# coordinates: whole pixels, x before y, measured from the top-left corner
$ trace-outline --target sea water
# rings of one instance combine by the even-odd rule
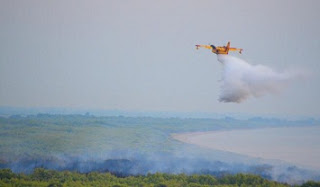
[[[291,127],[269,128],[238,130],[222,131],[218,131],[199,133],[187,133],[176,136],[176,139],[189,143],[212,149],[221,150],[246,155],[257,158],[281,160],[306,168],[320,170],[320,126],[310,126],[308,127]]]

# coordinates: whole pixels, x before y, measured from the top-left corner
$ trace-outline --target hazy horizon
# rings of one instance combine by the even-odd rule
[[[226,118],[243,119],[257,118],[293,120],[308,120],[312,119],[316,120],[320,120],[320,116],[304,115],[287,115],[272,113],[266,114],[256,113],[234,112],[215,112],[193,111],[186,112],[178,111],[171,111],[149,110],[132,110],[110,109],[89,108],[77,107],[79,108],[66,107],[20,107],[4,106],[0,106],[0,116],[6,117],[17,115],[36,115],[40,114],[59,115],[80,115],[103,116],[112,116],[135,117],[140,117],[179,118],[192,118],[199,119],[203,118],[216,119]]]

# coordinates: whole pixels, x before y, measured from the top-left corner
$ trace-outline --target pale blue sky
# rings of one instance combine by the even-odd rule
[[[320,21],[320,1],[277,0],[259,1],[203,1],[188,0],[160,1],[150,1],[146,0],[136,1],[33,1],[1,0],[0,8],[0,106],[45,107],[66,107],[102,109],[114,109],[140,111],[181,111],[185,112],[200,111],[204,112],[295,115],[319,116],[320,112],[320,74]],[[239,56],[252,64],[262,64],[280,70],[291,68],[300,68],[312,70],[313,76],[306,81],[300,81],[278,95],[269,95],[258,98],[252,98],[240,104],[218,102],[221,73],[222,68],[215,55],[205,50],[195,50],[194,45],[211,43],[223,46],[229,39],[232,46],[244,48],[243,55]]]

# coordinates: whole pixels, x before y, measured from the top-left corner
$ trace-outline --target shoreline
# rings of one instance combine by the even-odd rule
[[[312,128],[316,128],[320,129],[319,127],[297,127],[293,128],[289,127],[280,127],[278,128],[239,129],[231,130],[213,131],[177,133],[171,134],[171,137],[179,142],[191,144],[204,148],[239,154],[255,158],[270,160],[281,160],[293,164],[297,166],[314,170],[320,171],[320,164],[317,158],[320,158],[320,154],[319,145],[312,145],[315,144],[313,137],[298,136],[300,131],[313,130]]]

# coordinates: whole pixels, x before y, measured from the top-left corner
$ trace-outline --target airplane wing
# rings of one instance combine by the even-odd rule
[[[202,48],[211,49],[212,49],[212,46],[210,45],[196,45],[196,49],[198,49],[202,47]]]
[[[241,55],[242,53],[243,49],[239,48],[229,48],[229,51],[238,51]]]

